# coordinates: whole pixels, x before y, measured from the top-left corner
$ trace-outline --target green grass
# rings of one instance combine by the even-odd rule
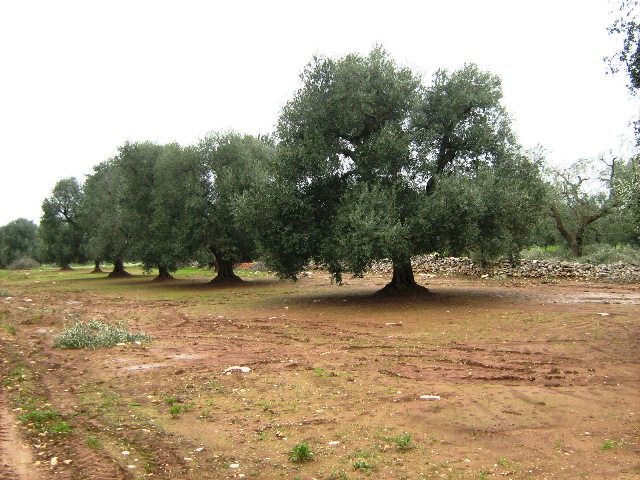
[[[19,420],[27,425],[32,426],[44,433],[63,434],[67,434],[71,432],[71,427],[65,422],[61,420],[61,415],[58,411],[52,410],[34,410],[23,414],[18,417]]]
[[[391,442],[395,443],[398,451],[407,451],[413,449],[414,445],[412,441],[411,433],[405,433],[405,434],[392,437],[385,437],[385,440]]]
[[[600,450],[602,451],[606,451],[614,448],[622,444],[621,443],[621,442],[616,439],[612,438],[607,440],[600,446]]]
[[[294,446],[289,454],[289,458],[292,462],[297,463],[303,463],[311,461],[313,457],[313,453],[311,451],[307,443],[302,443]]]
[[[1,327],[8,333],[12,335],[16,335],[17,333],[16,329],[13,325],[7,324],[2,324]]]
[[[78,321],[72,325],[65,327],[61,333],[54,340],[54,347],[64,349],[83,349],[81,348],[95,349],[101,347],[109,347],[114,346],[119,343],[138,342],[150,342],[152,338],[142,333],[131,333],[126,330],[122,323],[111,324],[95,320],[91,320],[87,322]]]
[[[101,447],[101,443],[98,438],[97,438],[93,436],[88,436],[86,442],[86,443],[90,448],[97,449]]]

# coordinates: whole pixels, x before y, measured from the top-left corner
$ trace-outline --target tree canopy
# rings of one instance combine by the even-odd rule
[[[293,278],[310,259],[325,265],[339,282],[344,271],[360,275],[376,260],[391,258],[395,275],[385,291],[418,291],[410,263],[411,255],[436,250],[476,248],[494,254],[500,238],[508,231],[511,244],[520,244],[522,223],[535,217],[541,189],[537,167],[521,153],[501,103],[500,79],[469,64],[457,72],[438,71],[431,86],[426,88],[409,69],[398,66],[381,47],[376,47],[366,56],[351,54],[339,59],[314,58],[302,73],[302,86],[284,108],[278,124],[279,148],[272,172],[272,181],[263,194],[262,203],[267,225],[259,233],[263,253],[282,277]],[[522,207],[510,213],[508,205]]]
[[[45,260],[51,261],[59,264],[61,268],[69,268],[71,263],[75,261],[83,262],[85,258],[82,248],[84,237],[84,232],[80,221],[82,204],[84,195],[80,184],[75,178],[71,177],[58,181],[52,191],[52,195],[44,200],[42,206],[43,214],[41,219],[39,232],[43,243]]]
[[[38,227],[31,221],[23,218],[19,218],[1,227],[0,228],[0,268],[4,268],[10,265],[16,260],[23,257],[34,259],[38,258],[39,241],[38,236]]]

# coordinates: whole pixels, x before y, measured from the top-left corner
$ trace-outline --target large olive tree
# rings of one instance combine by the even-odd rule
[[[393,263],[393,278],[383,292],[424,290],[414,279],[411,263],[413,255],[453,245],[459,250],[479,247],[508,230],[514,215],[504,204],[525,206],[518,227],[536,207],[527,180],[539,185],[537,168],[521,154],[510,129],[509,119],[499,102],[502,96],[499,79],[471,65],[453,74],[439,70],[431,87],[425,89],[411,70],[398,66],[379,46],[365,56],[351,54],[338,59],[315,58],[302,73],[302,86],[284,108],[278,123],[279,146],[270,184],[261,195],[260,207],[266,220],[259,232],[263,255],[282,277],[294,278],[310,259],[324,264],[339,282],[343,271],[361,275],[375,260],[389,258]],[[498,182],[499,176],[508,172],[510,182]],[[488,228],[488,220],[501,225],[500,229]],[[511,236],[514,244],[521,239],[517,232]],[[447,220],[450,214],[457,217],[455,224]],[[519,180],[522,172],[526,173],[526,181]]]

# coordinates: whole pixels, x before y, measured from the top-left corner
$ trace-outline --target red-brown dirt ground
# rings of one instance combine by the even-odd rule
[[[385,297],[373,295],[388,279],[371,275],[336,286],[320,271],[292,283],[245,272],[242,285],[210,286],[210,272],[178,274],[173,282],[156,282],[142,274],[115,281],[80,270],[8,273],[0,277],[0,479],[225,479],[229,478],[338,479],[504,478],[521,479],[640,479],[640,359],[638,345],[640,318],[640,286],[635,284],[418,277],[432,292],[425,296]],[[93,319],[126,323],[130,331],[148,333],[154,340],[92,350],[55,349],[52,342],[66,324]],[[72,431],[59,433],[44,430],[24,416],[28,408],[54,412]],[[304,443],[313,454],[307,459],[293,455]]]

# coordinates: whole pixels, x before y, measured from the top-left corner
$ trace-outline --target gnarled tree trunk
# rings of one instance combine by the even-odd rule
[[[211,249],[215,257],[217,274],[215,278],[212,279],[211,283],[232,282],[242,282],[242,279],[234,273],[233,268],[233,262],[229,260],[224,259],[221,254],[213,249]]]
[[[165,266],[159,266],[158,268],[159,272],[157,278],[156,276],[155,280],[160,281],[173,280],[173,276],[170,273],[169,269]]]
[[[89,273],[96,274],[104,273],[100,267],[100,260],[95,260],[94,263],[94,268],[92,272]]]
[[[419,294],[430,293],[427,288],[416,283],[410,260],[406,260],[401,262],[394,262],[393,267],[393,276],[391,282],[376,293],[379,294],[401,294],[405,293],[414,294]]]
[[[111,278],[126,277],[132,275],[126,271],[124,267],[124,263],[122,258],[116,258],[113,262],[113,269],[111,273],[109,273],[108,277]]]

